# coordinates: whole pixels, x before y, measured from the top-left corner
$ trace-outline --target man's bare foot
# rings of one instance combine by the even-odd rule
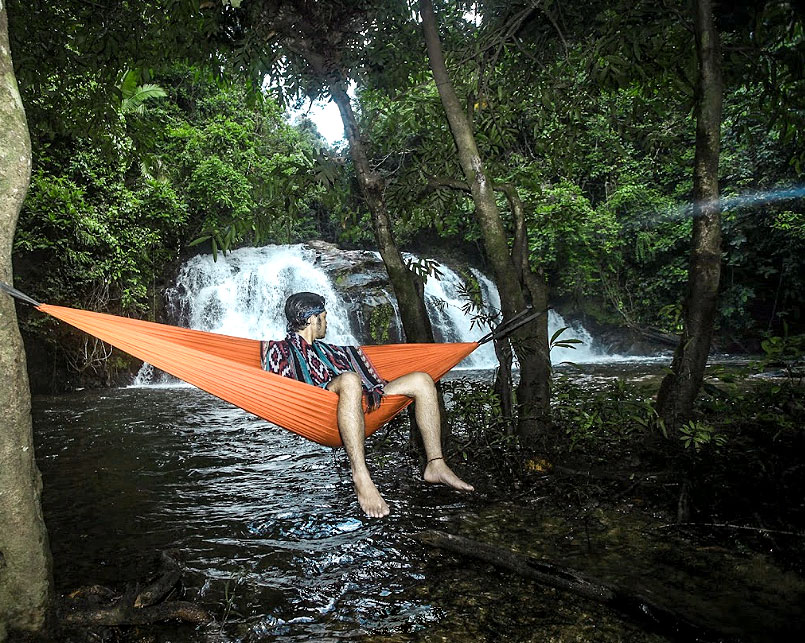
[[[429,462],[426,467],[423,477],[426,482],[437,484],[443,484],[462,491],[473,491],[474,487],[460,479],[448,466],[444,460],[440,458]]]
[[[371,479],[368,475],[353,475],[353,481],[355,490],[360,506],[367,516],[375,518],[381,518],[387,516],[390,512],[389,508]]]

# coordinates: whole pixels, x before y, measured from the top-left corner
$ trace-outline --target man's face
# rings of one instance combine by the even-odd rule
[[[318,315],[312,317],[311,322],[314,328],[315,332],[315,339],[322,339],[325,337],[327,326],[327,322],[326,320],[327,314],[326,310]]]

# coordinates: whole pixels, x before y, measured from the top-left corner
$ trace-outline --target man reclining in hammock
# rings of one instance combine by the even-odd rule
[[[405,395],[414,399],[416,420],[421,432],[427,457],[424,480],[431,483],[441,483],[460,490],[472,491],[473,487],[463,481],[447,466],[442,453],[440,437],[440,418],[436,389],[432,378],[424,372],[414,372],[387,382],[378,375],[368,358],[359,347],[330,345],[321,341],[325,336],[327,324],[324,298],[314,293],[302,292],[289,297],[285,305],[288,334],[284,340],[263,343],[262,363],[265,370],[325,388],[338,394],[337,419],[339,431],[350,462],[354,486],[360,507],[370,518],[387,516],[390,510],[371,478],[365,461],[364,448],[365,434],[362,402],[365,395],[370,412],[378,407],[382,395]]]

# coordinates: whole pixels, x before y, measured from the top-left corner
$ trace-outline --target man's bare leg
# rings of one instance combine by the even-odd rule
[[[354,488],[361,508],[370,517],[383,517],[389,514],[389,508],[371,478],[366,464],[364,447],[365,437],[365,429],[362,402],[363,393],[360,377],[355,373],[345,373],[336,377],[328,384],[327,388],[338,394],[337,420],[341,438],[350,461]]]
[[[413,398],[415,403],[415,415],[422,437],[428,462],[423,475],[425,481],[432,483],[441,483],[459,490],[472,491],[473,487],[462,480],[450,469],[443,457],[440,435],[441,427],[437,394],[433,380],[428,374],[421,372],[414,372],[391,381],[385,387],[385,394],[402,394]]]

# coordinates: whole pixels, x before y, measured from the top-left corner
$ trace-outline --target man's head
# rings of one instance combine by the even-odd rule
[[[315,322],[320,327],[315,334],[316,338],[323,338],[326,330],[326,321],[325,302],[324,298],[317,294],[309,292],[302,292],[291,295],[285,302],[285,314],[288,321],[287,326],[288,332],[297,332],[307,327],[310,323]],[[310,319],[315,316],[315,320]]]

